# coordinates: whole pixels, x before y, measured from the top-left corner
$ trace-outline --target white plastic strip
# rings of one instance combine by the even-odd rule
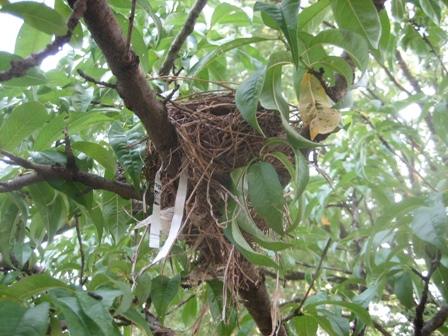
[[[160,233],[161,229],[160,212],[161,192],[162,186],[160,178],[160,174],[162,167],[157,171],[155,178],[154,185],[154,192],[153,211],[150,230],[149,243],[149,248],[160,248]]]
[[[176,196],[174,209],[174,213],[168,237],[164,245],[156,257],[153,261],[151,265],[154,265],[167,256],[177,238],[182,222],[187,191],[187,175],[185,170],[180,174],[179,184]]]

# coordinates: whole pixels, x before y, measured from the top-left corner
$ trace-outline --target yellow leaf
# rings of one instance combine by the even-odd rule
[[[317,114],[313,119],[310,124],[310,134],[316,134],[315,136],[310,136],[312,141],[317,134],[325,134],[332,132],[339,124],[340,120],[340,112],[335,109],[322,109],[324,110],[319,110]]]
[[[300,87],[299,112],[302,120],[305,126],[310,126],[311,141],[319,134],[326,134],[332,132],[338,125],[340,121],[340,115],[338,111],[331,108],[332,106],[331,102],[319,80],[312,73],[306,73],[302,79]]]
[[[319,81],[315,76],[310,73],[307,73],[303,76],[300,87],[300,91],[299,108],[300,116],[306,127],[316,115],[319,110],[327,108],[331,108],[331,103],[324,89]]]
[[[329,220],[323,215],[322,214],[321,221],[323,225],[329,225],[331,224]]]

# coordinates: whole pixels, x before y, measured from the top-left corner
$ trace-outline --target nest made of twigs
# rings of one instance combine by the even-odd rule
[[[182,235],[192,251],[202,253],[196,253],[198,266],[205,269],[212,266],[215,271],[226,269],[226,273],[240,274],[233,282],[240,283],[248,280],[240,276],[244,273],[245,263],[223,234],[221,227],[226,224],[221,221],[221,212],[229,192],[230,173],[235,169],[244,166],[253,158],[259,156],[266,139],[256,131],[243,119],[236,106],[234,93],[214,94],[207,93],[174,102],[168,106],[169,116],[177,131],[179,147],[183,157],[184,163],[183,168],[187,169],[189,189],[189,194],[187,199]],[[283,131],[280,118],[272,111],[265,110],[260,106],[257,113],[257,120],[266,137],[272,137],[279,136]]]

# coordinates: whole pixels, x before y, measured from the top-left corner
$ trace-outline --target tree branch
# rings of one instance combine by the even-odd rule
[[[175,151],[177,147],[177,138],[174,126],[170,123],[165,106],[156,97],[155,93],[148,84],[139,66],[139,58],[131,48],[126,54],[126,47],[127,41],[114,14],[109,5],[107,0],[87,0],[87,9],[84,15],[85,22],[93,38],[103,53],[109,66],[117,81],[117,90],[124,102],[126,107],[135,113],[142,123],[160,155],[167,173],[175,177],[181,164],[180,153]],[[69,5],[74,6],[74,0],[69,0]]]
[[[242,302],[255,322],[259,330],[262,335],[271,335],[286,336],[287,334],[286,330],[283,324],[279,326],[273,326],[271,314],[272,303],[263,276],[262,278],[254,268],[250,278],[254,281],[249,284],[248,289],[239,289],[239,294],[242,299]]]
[[[439,249],[434,255],[427,249],[427,253],[430,258],[430,265],[427,276],[423,277],[424,286],[420,300],[416,308],[416,314],[414,320],[414,336],[422,336],[423,334],[424,320],[423,316],[424,314],[425,308],[428,298],[429,288],[429,284],[431,277],[434,272],[438,267],[440,263],[441,256],[441,252]],[[434,321],[434,325],[436,324]]]
[[[427,336],[431,335],[433,331],[434,331],[441,326],[442,326],[448,317],[448,304],[444,304],[434,316],[432,319],[427,322],[421,330],[421,335],[423,336]]]
[[[12,180],[0,183],[0,193],[9,192],[20,189],[28,185],[43,181],[54,179],[60,179],[78,182],[90,188],[105,190],[115,193],[125,199],[136,199],[141,200],[143,193],[138,193],[131,184],[121,182],[104,178],[93,174],[81,171],[73,171],[61,166],[51,166],[34,163],[8,152],[4,150],[0,152],[16,164],[24,168],[34,170],[38,174],[30,174],[19,176]]]
[[[302,301],[300,303],[298,307],[294,310],[292,314],[291,314],[285,318],[284,318],[282,322],[286,322],[297,316],[299,316],[302,314],[301,310],[305,302],[308,297],[311,290],[314,285],[315,280],[321,268],[324,259],[327,253],[330,246],[331,246],[332,238],[328,239],[327,243],[323,251],[318,265],[315,273],[313,276],[311,283],[310,283]]]
[[[19,190],[24,187],[40,182],[45,181],[45,179],[42,175],[36,174],[27,174],[25,175],[20,175],[14,179],[2,182],[0,182],[0,193],[10,192],[14,191]]]
[[[43,50],[32,54],[24,60],[12,60],[10,69],[0,72],[0,82],[8,81],[13,78],[25,76],[28,70],[41,64],[46,57],[57,54],[60,50],[62,46],[70,41],[74,29],[77,25],[79,21],[83,16],[86,10],[86,4],[87,0],[77,0],[74,4],[72,12],[67,21],[68,30],[66,35],[56,37],[54,41],[46,46]]]
[[[159,76],[164,76],[168,75],[173,66],[179,52],[182,46],[189,35],[193,32],[196,21],[202,10],[207,3],[207,0],[197,0],[190,12],[187,18],[180,31],[171,45],[167,55],[163,64],[159,72]]]

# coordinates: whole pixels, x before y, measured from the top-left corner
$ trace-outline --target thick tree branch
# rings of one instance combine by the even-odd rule
[[[272,304],[264,279],[255,268],[252,268],[252,273],[248,276],[254,281],[249,284],[248,288],[243,289],[239,288],[239,294],[242,299],[242,302],[255,322],[259,330],[262,335],[271,335],[286,336],[287,334],[286,330],[283,324],[279,326],[273,326],[271,314]]]
[[[32,54],[24,60],[12,60],[10,69],[0,72],[0,82],[8,81],[13,78],[25,76],[28,70],[41,64],[44,59],[59,52],[62,46],[70,41],[74,29],[84,14],[87,0],[77,0],[74,4],[72,12],[67,21],[68,30],[66,35],[56,37],[54,41],[46,46],[43,50]]]
[[[138,116],[150,137],[152,142],[160,154],[166,170],[171,176],[176,176],[180,163],[180,153],[175,152],[177,145],[177,139],[174,127],[169,121],[165,106],[156,98],[156,94],[149,86],[139,66],[139,58],[131,48],[126,54],[126,47],[127,41],[114,14],[106,0],[87,0],[87,9],[84,15],[85,22],[94,40],[102,51],[111,70],[117,80],[117,90],[124,102],[126,107],[130,109]],[[69,4],[73,6],[75,1],[69,0]]]
[[[421,331],[421,335],[423,336],[427,336],[431,335],[433,331],[434,331],[441,326],[442,326],[448,317],[448,304],[444,304],[439,310],[433,317],[432,319],[427,322],[424,326]]]
[[[173,67],[174,63],[181,48],[188,36],[193,32],[196,21],[205,5],[207,4],[207,0],[197,0],[190,12],[187,18],[180,31],[171,45],[165,60],[159,72],[159,76],[164,76],[169,75],[170,71]]]
[[[40,182],[45,181],[45,178],[41,175],[31,173],[33,174],[20,175],[14,179],[2,182],[0,182],[0,193],[10,192],[14,191],[19,190],[24,187]]]
[[[1,149],[1,153],[7,157],[16,164],[24,168],[33,170],[38,174],[31,174],[19,176],[12,180],[0,183],[0,193],[18,190],[23,187],[29,185],[46,180],[59,179],[78,182],[90,188],[110,191],[115,193],[125,199],[136,199],[141,200],[141,192],[140,194],[134,189],[133,185],[113,180],[108,179],[89,173],[81,171],[73,171],[60,166],[51,166],[34,163]]]

